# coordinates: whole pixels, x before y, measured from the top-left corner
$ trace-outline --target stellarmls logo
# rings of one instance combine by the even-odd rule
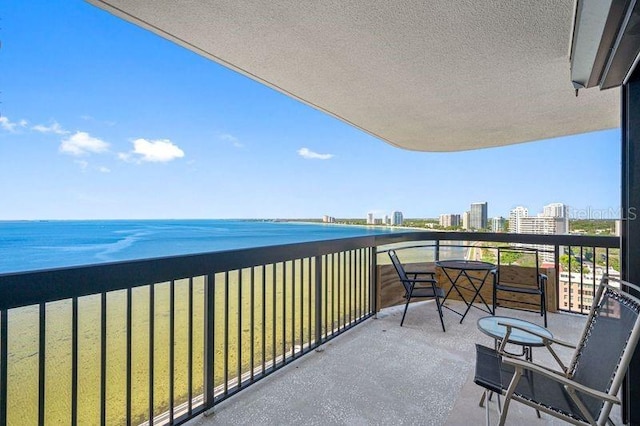
[[[583,220],[608,220],[606,219],[615,220],[635,220],[637,217],[637,209],[633,207],[626,209],[619,208],[595,209],[588,205],[585,209],[568,208],[568,214],[569,218]]]

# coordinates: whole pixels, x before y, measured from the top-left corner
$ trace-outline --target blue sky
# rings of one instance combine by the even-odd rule
[[[563,202],[578,210],[617,211],[620,200],[620,141],[619,129],[499,148],[455,153],[423,153],[400,150],[103,11],[79,0],[34,1],[4,0],[0,6],[1,29],[0,34],[0,219],[245,218],[310,218],[327,214],[339,217],[365,217],[370,210],[380,215],[399,209],[408,217],[435,217],[442,213],[462,213],[474,201],[488,201],[490,216],[505,215],[518,204],[535,213],[550,202]]]

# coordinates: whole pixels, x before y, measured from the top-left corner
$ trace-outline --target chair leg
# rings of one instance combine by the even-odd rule
[[[493,310],[492,315],[496,315],[497,296],[497,291],[494,283],[492,294],[492,298]]]
[[[400,326],[402,327],[403,325],[404,320],[406,315],[410,300],[410,297],[407,297],[407,304],[406,302]]]
[[[541,306],[542,314],[544,318],[544,327],[547,328],[547,312],[546,299],[546,295],[544,289],[543,290],[541,294]]]
[[[446,332],[444,323],[443,318],[443,314],[440,302],[438,297],[436,295],[435,299],[437,307],[440,320],[443,332]]]
[[[485,409],[486,419],[486,426],[488,426],[490,425],[489,406],[488,401],[487,401]],[[483,401],[487,397],[487,393],[489,392],[486,388],[485,391],[483,394]],[[482,404],[482,401],[481,402]]]

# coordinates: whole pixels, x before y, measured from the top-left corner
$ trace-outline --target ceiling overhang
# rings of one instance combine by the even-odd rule
[[[577,98],[571,81],[570,54],[575,5],[573,0],[516,0],[498,2],[423,0],[310,2],[295,0],[262,1],[256,0],[87,0],[101,8],[344,121],[398,147],[423,151],[454,151],[505,145],[619,127],[619,90],[582,90]]]

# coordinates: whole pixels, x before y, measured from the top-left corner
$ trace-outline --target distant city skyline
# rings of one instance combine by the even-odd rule
[[[580,212],[600,213],[620,210],[620,129],[474,151],[427,153],[398,149],[353,127],[81,1],[8,0],[3,2],[1,107],[0,112],[0,220],[206,218],[321,218],[326,214],[339,218],[359,218],[372,211],[379,217],[401,210],[405,218],[438,218],[441,213],[464,213],[475,200],[488,201],[488,217],[506,216],[511,208],[523,203],[533,212],[558,199]]]

